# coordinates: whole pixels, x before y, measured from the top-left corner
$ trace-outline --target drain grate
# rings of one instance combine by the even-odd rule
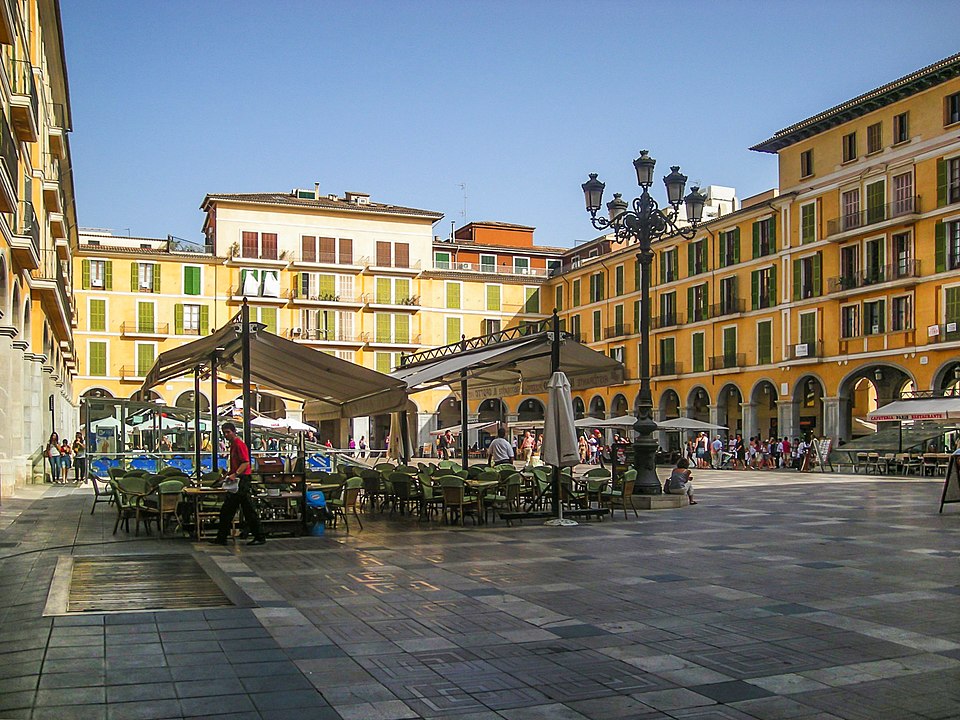
[[[131,611],[221,607],[230,606],[234,604],[194,558],[188,555],[150,556],[73,557],[69,585],[66,612],[127,612]]]

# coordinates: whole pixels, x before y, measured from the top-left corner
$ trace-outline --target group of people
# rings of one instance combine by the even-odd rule
[[[79,483],[85,481],[86,473],[86,447],[83,437],[83,433],[78,431],[72,444],[67,438],[60,440],[58,433],[53,431],[43,452],[49,466],[50,476],[49,482],[57,484],[68,484],[69,480],[69,472],[72,466],[74,473],[74,482]]]
[[[700,468],[753,470],[790,468],[800,470],[811,445],[807,440],[796,437],[791,441],[788,437],[771,437],[764,439],[759,436],[754,436],[745,441],[739,432],[725,440],[718,434],[711,440],[706,432],[702,432],[695,438],[687,441],[684,453],[684,457],[692,467]]]

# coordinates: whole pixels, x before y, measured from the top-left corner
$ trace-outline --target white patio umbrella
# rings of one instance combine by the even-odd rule
[[[282,426],[279,421],[265,416],[260,416],[251,420],[250,425],[265,428],[278,428]]]
[[[548,395],[544,426],[544,435],[541,458],[545,464],[553,467],[553,490],[559,509],[558,517],[547,521],[545,525],[564,526],[577,525],[576,521],[563,518],[560,497],[559,476],[561,467],[573,467],[580,462],[574,419],[573,405],[570,384],[565,374],[561,372],[555,372],[548,383]]]
[[[301,432],[312,431],[316,432],[317,430],[315,427],[294,418],[280,418],[278,422],[281,426],[293,431]]]

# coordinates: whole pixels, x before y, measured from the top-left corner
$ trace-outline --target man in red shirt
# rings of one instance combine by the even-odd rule
[[[251,467],[249,449],[237,434],[236,427],[230,423],[225,423],[221,429],[223,436],[228,443],[230,451],[229,470],[224,480],[224,486],[229,490],[220,512],[217,537],[209,542],[219,545],[226,545],[232,522],[238,508],[242,508],[244,521],[247,526],[248,533],[252,538],[247,545],[263,545],[266,541],[258,514],[250,498],[251,480],[250,473]],[[229,487],[237,487],[230,491]]]

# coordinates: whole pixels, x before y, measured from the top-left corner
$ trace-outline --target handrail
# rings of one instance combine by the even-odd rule
[[[831,292],[841,292],[900,279],[917,278],[921,275],[921,261],[917,259],[905,259],[892,264],[881,266],[863,271],[845,274],[831,278],[828,283]]]
[[[829,220],[827,224],[827,235],[831,236],[839,233],[867,226],[905,215],[921,213],[920,195],[889,202],[881,206],[870,207],[851,213],[846,213],[837,218]]]
[[[721,356],[710,356],[710,370],[730,369],[744,367],[746,363],[745,353],[726,353]]]
[[[790,346],[790,355],[792,359],[814,358],[822,356],[822,341],[814,341],[816,342],[794,344]]]
[[[549,332],[552,328],[552,317],[497,331],[490,334],[469,338],[462,337],[461,341],[411,354],[401,357],[401,368],[417,363],[441,358],[467,351],[524,337]],[[561,330],[561,337],[571,339],[576,337],[571,334]]]
[[[604,329],[604,339],[608,339],[627,336],[633,334],[632,325],[625,323],[621,323],[605,328]]]
[[[709,311],[709,316],[712,318],[723,317],[721,316],[743,313],[746,311],[746,300],[741,298],[723,298],[720,303],[711,305]]]

